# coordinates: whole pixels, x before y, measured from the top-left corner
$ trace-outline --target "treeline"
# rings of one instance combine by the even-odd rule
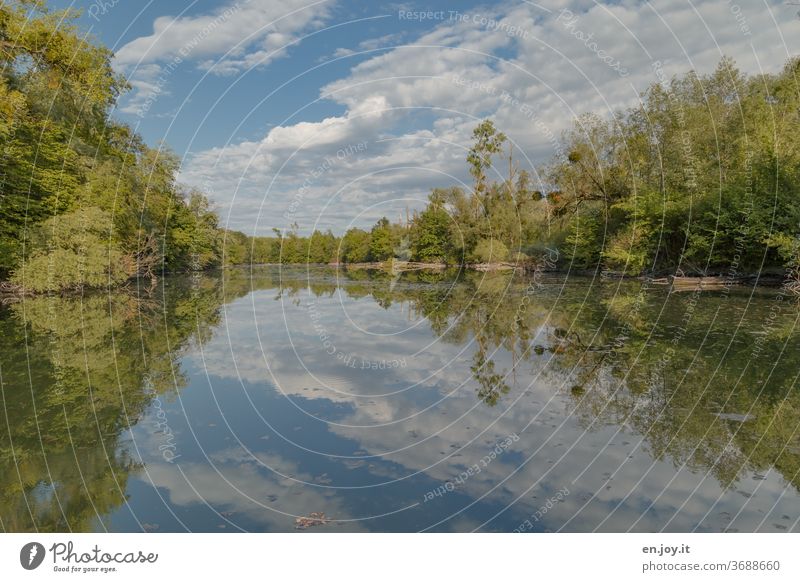
[[[274,228],[275,237],[270,239],[254,239],[263,246],[272,245],[268,260],[261,262],[278,263],[359,263],[380,262],[395,258],[408,261],[411,257],[408,226],[398,223],[391,223],[384,216],[369,231],[358,228],[351,228],[341,237],[336,237],[330,230],[324,233],[315,230],[309,237],[298,236],[296,225],[285,234]]]
[[[552,248],[559,249],[560,267],[652,274],[682,271],[691,274],[755,272],[770,268],[799,273],[800,181],[798,58],[788,62],[781,73],[746,76],[725,58],[712,75],[690,74],[653,84],[641,97],[639,106],[605,119],[585,114],[563,137],[553,160],[534,174],[519,169],[505,135],[488,119],[476,126],[467,159],[472,185],[433,189],[426,207],[404,223],[380,219],[370,230],[352,228],[339,238],[329,231],[300,236],[296,227],[271,237],[254,237],[221,228],[204,194],[177,184],[178,159],[162,147],[151,148],[129,127],[114,120],[109,113],[128,83],[111,69],[111,51],[88,40],[74,25],[72,11],[48,11],[40,1],[19,0],[0,4],[0,282],[11,289],[46,291],[115,285],[134,277],[232,264],[265,263],[359,263],[391,260],[455,264],[512,262],[535,263]]]
[[[454,262],[512,259],[540,255],[546,246],[560,249],[561,267],[615,271],[634,275],[671,273],[735,275],[773,269],[800,279],[800,89],[798,82],[800,59],[791,59],[779,74],[744,75],[729,59],[723,59],[713,74],[702,76],[693,72],[654,84],[643,93],[638,107],[616,113],[610,120],[584,114],[562,138],[554,160],[537,172],[539,189],[533,191],[529,174],[516,169],[509,148],[507,177],[493,180],[493,158],[502,154],[506,138],[487,120],[474,131],[475,143],[467,158],[474,181],[471,192],[459,187],[433,191],[428,205],[411,226],[412,255],[419,260],[436,259]]]
[[[768,266],[796,270],[800,264],[800,197],[800,89],[798,85],[799,59],[789,60],[780,74],[744,75],[727,59],[722,60],[714,73],[705,77],[692,73],[650,87],[641,98],[641,105],[606,121],[593,117],[583,117],[565,140],[565,155],[550,166],[548,176],[556,188],[554,209],[569,218],[567,244],[577,263],[637,273],[679,269],[694,274],[756,272]]]
[[[251,236],[235,231],[222,232],[223,259],[226,264],[288,264],[375,263],[393,259],[408,261],[412,259],[412,240],[413,230],[409,224],[392,223],[384,216],[369,230],[358,228],[349,229],[342,237],[337,237],[329,230],[323,232],[316,230],[309,236],[300,236],[296,224],[286,231],[275,229],[272,237]]]
[[[110,50],[90,41],[73,23],[78,13],[71,10],[48,10],[44,3],[20,0],[0,4],[0,284],[1,290],[42,292],[118,285],[134,277],[155,277],[161,273],[205,269],[222,265],[383,260],[393,255],[396,227],[384,221],[370,233],[354,229],[341,240],[329,232],[300,237],[296,228],[272,237],[254,237],[222,228],[205,195],[176,182],[179,159],[163,147],[151,148],[131,128],[113,119],[110,113],[120,95],[129,88],[126,80],[112,71]]]
[[[74,25],[75,11],[49,11],[42,2],[19,0],[0,4],[0,278],[6,288],[45,291],[114,285],[136,276],[154,276],[161,272],[208,268],[224,261],[226,234],[204,195],[175,183],[179,159],[162,147],[149,148],[131,128],[112,119],[110,112],[120,94],[128,88],[126,81],[111,69],[111,51],[88,40]]]
[[[336,254],[334,235],[317,233],[307,240],[292,233],[274,242],[282,247],[282,262],[371,262],[392,259],[430,263],[465,264],[511,262],[524,265],[541,264],[544,257],[560,256],[558,267],[609,271],[631,275],[739,275],[768,272],[789,274],[794,282],[800,281],[800,97],[800,59],[790,59],[780,73],[749,76],[738,70],[730,59],[723,59],[711,75],[691,73],[653,84],[641,96],[639,106],[605,118],[584,114],[562,137],[553,159],[534,174],[519,169],[506,136],[488,119],[476,126],[467,160],[472,182],[469,187],[434,188],[424,209],[406,223],[391,224],[384,218],[369,231],[353,228],[342,237]]]

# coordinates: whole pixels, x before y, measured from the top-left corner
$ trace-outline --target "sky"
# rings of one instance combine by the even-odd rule
[[[742,70],[751,73],[780,71],[787,59],[800,53],[800,7],[774,0],[627,0],[603,3],[590,0],[514,0],[507,2],[379,2],[340,0],[140,0],[58,0],[55,6],[82,8],[81,25],[115,52],[114,68],[130,80],[131,90],[121,98],[112,115],[136,128],[151,146],[163,142],[182,159],[179,181],[206,192],[226,227],[259,235],[296,225],[301,233],[330,229],[339,234],[352,226],[368,227],[383,215],[394,221],[405,217],[406,210],[422,207],[431,189],[469,182],[465,159],[474,126],[488,117],[509,137],[519,167],[533,171],[558,153],[558,137],[584,112],[602,115],[637,104],[641,92],[654,82],[691,70],[711,73],[722,56],[731,56]]]

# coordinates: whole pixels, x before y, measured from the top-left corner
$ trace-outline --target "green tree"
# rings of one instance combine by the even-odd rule
[[[223,247],[224,251],[223,256],[225,265],[238,265],[250,263],[250,251],[251,247],[247,236],[241,232],[228,230],[224,232],[223,241]]]
[[[441,198],[434,191],[430,198],[430,202],[426,209],[414,219],[411,229],[411,254],[413,260],[423,262],[449,262],[453,257],[453,249],[451,233],[451,218],[443,206]]]
[[[218,218],[211,209],[207,198],[198,191],[189,191],[186,199],[179,202],[173,212],[170,222],[170,234],[171,250],[174,257],[174,266],[192,270],[202,270],[220,263]],[[249,253],[245,252],[245,258]]]
[[[468,154],[467,159],[470,173],[474,180],[474,188],[475,208],[476,212],[482,207],[484,214],[489,214],[485,202],[485,198],[488,185],[487,171],[492,167],[492,157],[502,150],[502,145],[506,140],[506,136],[502,133],[497,131],[492,121],[487,119],[481,122],[473,131],[474,144]]]
[[[383,261],[394,256],[394,239],[390,223],[388,219],[383,217],[374,225],[371,231],[370,236],[369,256],[371,261]]]
[[[0,172],[0,277],[5,277],[23,260],[22,249],[28,237],[28,228],[70,208],[84,175],[84,164],[78,151],[101,143],[108,110],[127,83],[112,70],[110,50],[91,43],[72,23],[77,13],[70,10],[48,12],[43,2],[13,1],[0,4]]]
[[[342,239],[340,249],[340,256],[343,262],[350,263],[361,263],[366,262],[369,258],[371,243],[371,238],[370,233],[358,228],[351,228],[345,234]]]
[[[477,263],[485,263],[487,264],[501,262],[507,260],[509,255],[509,251],[502,241],[495,239],[481,239],[476,246],[471,255],[471,260]]]
[[[326,264],[332,261],[335,257],[337,246],[337,239],[330,230],[323,234],[316,229],[312,234],[308,242],[308,261],[312,263],[319,263]]]

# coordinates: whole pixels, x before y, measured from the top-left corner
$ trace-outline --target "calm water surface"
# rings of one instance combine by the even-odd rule
[[[149,294],[142,290],[71,297],[38,297],[0,307],[0,527],[5,531],[289,531],[309,525],[298,517],[324,514],[325,523],[312,521],[308,531],[800,531],[800,340],[797,303],[777,290],[743,289],[677,293],[636,282],[560,276],[514,277],[507,273],[408,273],[403,275],[264,267],[196,277],[166,278]]]

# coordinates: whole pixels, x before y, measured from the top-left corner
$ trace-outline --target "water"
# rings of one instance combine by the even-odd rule
[[[149,294],[142,288],[80,297],[40,297],[0,307],[0,380],[4,413],[0,417],[0,526],[5,531],[471,531],[800,531],[800,414],[798,305],[777,290],[743,288],[677,293],[635,282],[559,276],[513,277],[507,273],[345,273],[327,269],[261,267],[200,276],[166,278]]]

